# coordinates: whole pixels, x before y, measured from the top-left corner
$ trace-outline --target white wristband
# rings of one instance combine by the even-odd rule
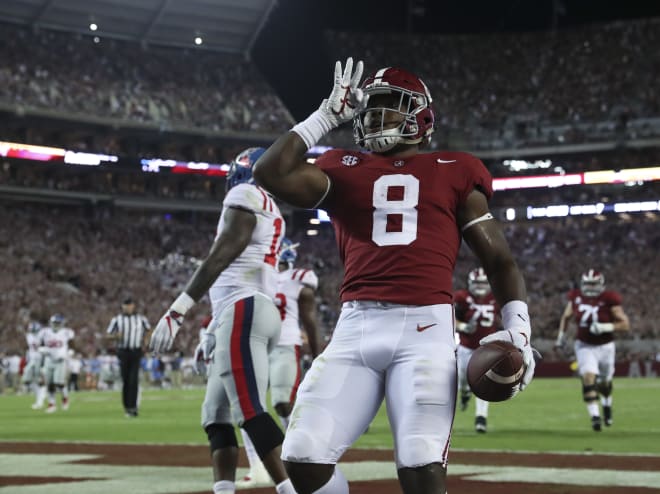
[[[614,331],[614,323],[597,323],[599,327],[601,333],[609,333]]]
[[[178,297],[172,304],[170,308],[171,309],[182,315],[185,315],[187,311],[195,305],[195,301],[186,292],[182,292]]]
[[[531,330],[530,320],[528,312],[528,307],[525,302],[518,300],[513,300],[504,305],[501,310],[502,321],[504,329],[509,329],[513,327],[520,329],[529,337]]]
[[[320,110],[316,110],[305,120],[295,125],[291,130],[299,135],[305,143],[308,149],[318,142],[319,140],[333,129],[333,125],[325,114]]]

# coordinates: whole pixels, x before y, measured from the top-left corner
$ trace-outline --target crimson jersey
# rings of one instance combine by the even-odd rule
[[[452,302],[452,277],[461,237],[457,222],[457,210],[475,188],[481,190],[489,199],[492,195],[492,178],[480,160],[470,154],[458,152],[438,152],[418,155],[405,159],[338,149],[329,151],[318,158],[316,163],[331,179],[332,185],[329,195],[323,204],[331,217],[345,273],[341,291],[341,300],[377,300],[409,305],[428,305]]]
[[[573,313],[578,327],[576,339],[585,343],[596,345],[604,344],[613,341],[613,333],[606,333],[599,335],[595,335],[590,332],[590,327],[593,322],[605,323],[614,322],[611,307],[622,305],[622,298],[620,294],[614,291],[606,290],[596,297],[588,297],[582,294],[579,289],[573,289],[568,294],[568,299],[572,306]]]
[[[456,319],[462,322],[468,323],[472,322],[476,323],[476,329],[474,333],[468,334],[459,331],[460,344],[468,348],[475,349],[479,346],[480,339],[496,331],[496,316],[499,312],[499,307],[492,293],[479,297],[474,296],[466,290],[459,290],[454,295],[454,300]]]

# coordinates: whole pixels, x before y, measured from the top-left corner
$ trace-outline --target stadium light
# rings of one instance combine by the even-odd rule
[[[90,23],[89,28],[92,31],[97,31],[98,27],[99,26],[95,23]]]
[[[196,45],[201,45],[203,43],[203,39],[201,37],[197,36],[198,37],[195,37],[194,41]]]

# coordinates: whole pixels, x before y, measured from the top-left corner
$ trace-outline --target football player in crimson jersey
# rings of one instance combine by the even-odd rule
[[[286,431],[301,376],[301,348],[302,344],[301,329],[305,331],[313,359],[318,355],[318,332],[316,318],[316,309],[315,292],[318,286],[318,278],[312,269],[294,269],[298,244],[284,237],[278,256],[278,279],[275,303],[278,308],[282,322],[282,329],[279,341],[269,355],[271,401],[283,427]],[[263,485],[264,469],[248,436],[242,431],[246,454],[251,468],[242,481],[236,483],[237,487],[245,488]]]
[[[480,160],[464,152],[420,153],[432,134],[434,122],[430,91],[418,76],[404,70],[390,67],[378,70],[361,84],[362,61],[354,69],[350,57],[344,67],[337,61],[332,92],[319,109],[278,139],[255,164],[255,178],[264,188],[291,205],[306,208],[324,207],[331,217],[345,273],[341,289],[342,311],[329,345],[315,361],[300,385],[281,453],[298,494],[348,492],[348,482],[335,465],[348,447],[364,432],[385,398],[394,440],[399,481],[405,494],[444,494],[448,451],[457,393],[456,348],[454,332],[452,275],[462,236],[476,254],[491,283],[494,296],[501,306],[504,331],[498,331],[481,341],[506,340],[521,348],[526,367],[522,388],[531,383],[534,367],[525,285],[499,225],[488,211],[488,200],[492,194],[492,179]],[[312,165],[305,160],[308,149],[334,128],[352,120],[357,144],[371,152],[337,149],[326,152]]]
[[[486,275],[483,268],[475,268],[468,274],[468,290],[458,290],[454,295],[456,326],[459,337],[459,345],[457,349],[458,369],[458,385],[460,393],[460,408],[463,412],[467,408],[471,393],[467,380],[467,368],[468,362],[473,352],[478,346],[481,339],[495,332],[499,325],[499,308],[493,295]],[[487,422],[489,402],[476,398],[476,407],[475,428],[477,432],[483,433],[487,432]]]
[[[207,257],[196,270],[182,292],[159,321],[151,336],[150,349],[160,353],[169,350],[188,310],[209,290],[213,316],[199,345],[203,351],[203,358],[208,360],[213,356],[208,375],[205,398],[202,407],[202,425],[209,439],[214,476],[214,493],[234,493],[238,453],[238,443],[234,428],[234,423],[247,431],[279,494],[296,494],[286,474],[280,455],[283,433],[267,411],[266,402],[269,369],[268,354],[280,337],[281,321],[273,299],[276,293],[277,273],[277,254],[285,228],[284,220],[274,199],[264,190],[253,183],[252,166],[263,152],[264,148],[250,148],[243,151],[232,161],[227,177],[227,191],[223,203],[215,240]]]
[[[630,327],[629,320],[622,307],[622,296],[613,290],[605,290],[605,279],[603,274],[591,269],[581,275],[580,288],[571,290],[568,294],[568,302],[560,320],[556,346],[563,347],[566,327],[572,318],[578,327],[574,345],[578,366],[578,371],[582,380],[583,397],[589,413],[594,431],[601,431],[601,418],[598,401],[600,395],[603,412],[604,425],[608,426],[612,425],[612,380],[615,369],[615,352],[614,331],[628,331]]]

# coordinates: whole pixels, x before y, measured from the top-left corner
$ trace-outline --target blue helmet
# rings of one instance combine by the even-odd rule
[[[33,321],[28,324],[28,331],[32,333],[36,333],[40,331],[41,329],[41,325],[39,322]]]
[[[49,321],[50,325],[52,329],[59,329],[63,327],[65,322],[65,319],[63,315],[59,314],[55,314],[53,315],[52,315]]]
[[[228,191],[235,186],[242,183],[253,183],[252,168],[254,164],[263,154],[267,150],[264,148],[256,147],[246,149],[237,155],[235,159],[230,163],[230,167],[226,179],[226,190]]]
[[[279,252],[279,262],[283,262],[288,264],[291,268],[297,257],[297,248],[299,245],[299,243],[294,243],[289,239],[285,237],[282,240]]]

